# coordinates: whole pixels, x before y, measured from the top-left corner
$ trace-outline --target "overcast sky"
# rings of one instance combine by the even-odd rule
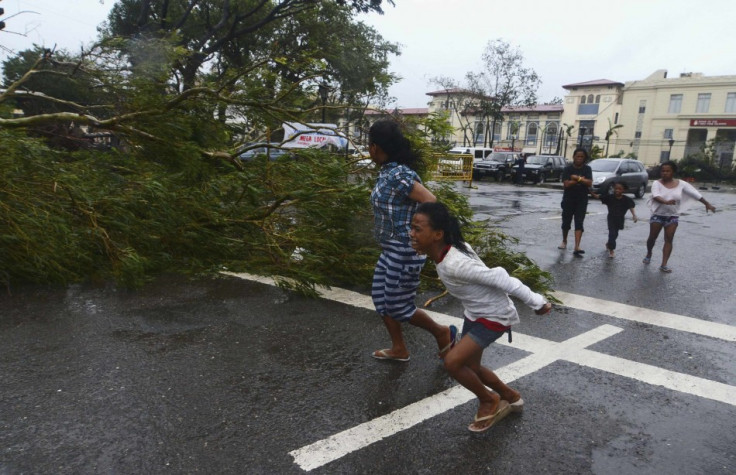
[[[391,69],[404,79],[390,90],[399,107],[425,107],[429,98],[425,93],[438,88],[429,82],[434,76],[448,76],[462,82],[467,71],[481,71],[481,55],[488,41],[500,38],[521,49],[527,65],[538,73],[543,82],[538,94],[541,103],[565,95],[562,85],[598,79],[607,79],[623,82],[644,78],[658,69],[667,69],[671,78],[683,72],[701,72],[707,75],[736,75],[736,0],[589,0],[585,1],[555,0],[500,1],[496,0],[395,0],[396,8],[385,3],[385,15],[369,15],[360,17],[379,31],[387,40],[402,44],[402,55],[393,59]],[[6,31],[0,31],[0,61],[9,57],[6,48],[16,52],[31,47],[33,43],[51,47],[55,44],[73,52],[96,37],[96,25],[105,20],[114,0],[3,0],[0,4],[5,10]],[[8,17],[22,11],[38,12],[17,14],[13,19]]]

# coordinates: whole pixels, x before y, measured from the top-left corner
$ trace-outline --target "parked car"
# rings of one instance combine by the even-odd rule
[[[488,156],[493,153],[493,148],[477,147],[455,147],[448,151],[449,154],[469,154],[473,156],[473,161],[475,162],[480,160],[484,160]]]
[[[497,181],[501,181],[509,177],[511,173],[511,168],[519,157],[519,154],[515,152],[493,152],[482,160],[474,161],[473,166],[473,179],[479,179],[488,176],[493,176]]]
[[[528,157],[525,163],[522,181],[532,181],[535,183],[543,183],[548,180],[560,181],[562,173],[567,164],[566,158],[554,155],[534,155]],[[511,171],[515,179],[519,168],[516,164]]]
[[[253,160],[258,155],[264,155],[268,156],[270,160],[275,160],[280,157],[287,155],[289,151],[285,149],[278,148],[280,144],[276,142],[272,143],[255,143],[249,144],[243,147],[246,150],[238,155],[241,160],[248,161]]]
[[[612,182],[622,182],[625,186],[625,193],[632,193],[638,198],[643,197],[646,192],[649,178],[647,171],[642,163],[632,159],[616,158],[602,158],[591,161],[589,164],[593,172],[593,184],[592,188],[596,193],[603,194],[607,194],[612,192]]]

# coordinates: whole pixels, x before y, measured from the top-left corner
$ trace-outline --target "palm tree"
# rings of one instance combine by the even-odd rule
[[[609,144],[611,136],[614,135],[618,136],[617,129],[622,128],[624,124],[619,124],[613,125],[609,117],[608,121],[609,127],[605,136],[606,145],[605,156],[608,157]]]
[[[565,132],[566,136],[565,141],[565,146],[563,156],[566,157],[566,154],[568,139],[570,139],[572,134],[572,130],[576,127],[574,125],[570,125],[566,123],[563,123],[563,127],[565,128]]]
[[[520,122],[518,121],[511,121],[509,124],[509,131],[511,135],[511,149],[512,153],[515,149],[514,146],[516,137],[520,129]]]

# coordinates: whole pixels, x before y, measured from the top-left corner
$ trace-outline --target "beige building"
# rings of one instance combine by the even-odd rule
[[[568,92],[561,104],[545,104],[528,107],[507,107],[502,110],[503,120],[486,119],[480,112],[483,103],[491,100],[463,89],[454,88],[429,92],[428,108],[396,110],[392,112],[424,117],[431,113],[445,112],[453,130],[453,134],[442,138],[452,146],[482,147],[538,154],[558,154],[570,158],[574,148],[581,146],[589,150],[598,146],[601,156],[620,155],[636,157],[646,165],[655,165],[671,158],[677,160],[700,152],[707,146],[712,148],[715,164],[724,168],[733,166],[736,137],[736,75],[707,77],[699,73],[687,73],[668,79],[666,70],[658,70],[645,79],[625,83],[604,79],[564,85]],[[370,111],[366,116],[369,124],[381,115]],[[358,139],[361,128],[356,126],[354,133]]]
[[[491,147],[497,150],[512,150],[531,154],[556,153],[561,135],[560,119],[563,111],[563,106],[558,104],[545,104],[526,107],[506,107],[502,109],[503,120],[495,120],[483,117],[480,110],[484,98],[462,89],[446,89],[426,93],[431,98],[428,107],[430,113],[444,112],[448,115],[448,119],[454,131],[452,135],[444,138],[449,144],[456,146],[481,147]]]
[[[732,167],[736,134],[736,76],[704,76],[699,73],[687,73],[668,79],[666,70],[658,70],[644,80],[627,82],[624,89],[620,121],[625,126],[620,130],[618,148],[635,154],[639,160],[649,165],[659,163],[670,158],[678,160],[701,151],[705,146],[713,144],[715,164],[724,167]]]
[[[569,92],[563,100],[564,108],[561,121],[567,132],[569,126],[570,135],[565,148],[566,156],[572,156],[573,149],[581,146],[589,150],[594,146],[600,147],[604,156],[618,152],[618,140],[622,135],[626,126],[615,128],[620,122],[622,106],[624,83],[603,79],[565,85],[562,87]],[[607,143],[605,138],[609,130],[615,130],[618,134],[612,133]]]

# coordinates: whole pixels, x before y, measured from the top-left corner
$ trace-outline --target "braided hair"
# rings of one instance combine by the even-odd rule
[[[443,203],[437,202],[424,202],[419,205],[415,214],[422,214],[427,216],[430,225],[433,230],[441,230],[444,234],[444,244],[453,246],[466,255],[471,255],[471,252],[463,238],[457,218],[451,215],[448,209]]]

